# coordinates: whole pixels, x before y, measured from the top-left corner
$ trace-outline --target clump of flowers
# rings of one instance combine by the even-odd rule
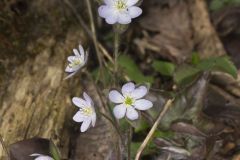
[[[71,73],[64,79],[67,79],[71,77],[77,73],[86,63],[87,62],[88,54],[86,53],[81,45],[79,45],[79,50],[75,49],[73,49],[74,55],[75,56],[70,56],[66,59],[70,62],[69,63],[65,70],[67,73]]]
[[[96,118],[96,113],[94,108],[94,104],[91,98],[84,92],[83,95],[84,99],[76,97],[73,98],[72,101],[76,106],[80,108],[78,112],[74,115],[73,120],[77,122],[82,122],[81,129],[80,127],[81,132],[85,132],[89,127],[92,123],[93,128],[95,126]]]
[[[36,153],[32,154],[29,156],[36,157],[35,160],[55,160],[53,158],[49,156]]]
[[[133,6],[139,1],[137,0],[104,0],[105,4],[105,5],[100,6],[98,10],[100,17],[105,18],[105,21],[109,24],[113,24],[117,23],[122,24],[127,24],[131,23],[132,19],[137,17],[141,15],[142,13],[142,9],[136,6]]]
[[[134,83],[130,82],[128,83],[127,83],[122,86],[121,93],[119,91],[115,90],[110,91],[109,96],[110,101],[116,104],[118,104],[114,107],[113,111],[114,115],[117,119],[121,119],[122,118],[126,115],[127,118],[131,120],[136,120],[139,116],[137,110],[146,110],[152,107],[153,105],[151,101],[142,98],[148,93],[148,90],[146,86],[142,86],[136,87]]]

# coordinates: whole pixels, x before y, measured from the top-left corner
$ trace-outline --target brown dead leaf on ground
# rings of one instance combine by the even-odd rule
[[[155,33],[153,36],[148,38],[147,41],[151,44],[153,44],[159,48],[160,52],[158,52],[160,55],[173,61],[180,63],[186,60],[190,56],[193,49],[192,32],[190,20],[188,11],[186,2],[180,1],[172,6],[164,8],[160,6],[152,6],[149,10],[147,14],[141,19],[140,23],[143,28],[151,32]]]

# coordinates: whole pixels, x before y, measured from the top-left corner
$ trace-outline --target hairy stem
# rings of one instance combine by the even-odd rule
[[[91,28],[93,39],[93,41],[97,55],[100,67],[100,74],[102,70],[102,68],[103,64],[102,66],[101,52],[100,54],[98,43],[97,40],[96,30],[94,22],[93,14],[92,9],[91,0],[86,0],[87,8],[88,8],[88,12],[90,20]]]
[[[128,138],[128,145],[127,143],[128,155],[127,160],[131,160],[131,148],[132,134],[132,127],[133,126],[129,125]]]
[[[173,99],[169,99],[164,106],[163,110],[160,113],[157,119],[151,129],[141,145],[138,150],[136,155],[135,160],[139,160],[141,155],[141,154],[149,142],[158,126],[161,120],[170,107],[173,101]]]
[[[117,83],[117,77],[118,67],[118,63],[117,59],[118,61],[119,47],[120,41],[119,32],[117,30],[117,26],[115,27],[114,38],[114,83],[115,87]]]

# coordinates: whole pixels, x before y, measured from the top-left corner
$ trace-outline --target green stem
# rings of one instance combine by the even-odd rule
[[[128,155],[127,160],[131,160],[131,147],[132,133],[132,127],[133,126],[129,125],[128,138],[128,145],[127,143],[128,147],[127,145],[128,149],[127,147],[128,151]]]

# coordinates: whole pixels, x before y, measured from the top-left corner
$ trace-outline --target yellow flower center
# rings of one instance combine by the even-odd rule
[[[80,110],[85,116],[89,116],[93,114],[93,109],[90,107],[84,107],[86,108],[81,108]]]
[[[125,102],[126,106],[130,106],[133,105],[134,101],[133,98],[127,96],[125,99],[124,104]]]
[[[70,65],[69,63],[69,65],[71,68],[77,66],[81,64],[81,60],[79,58],[74,60],[73,61]]]
[[[127,6],[125,2],[123,1],[125,0],[120,0],[116,1],[115,5],[118,10],[122,10],[127,8]]]

